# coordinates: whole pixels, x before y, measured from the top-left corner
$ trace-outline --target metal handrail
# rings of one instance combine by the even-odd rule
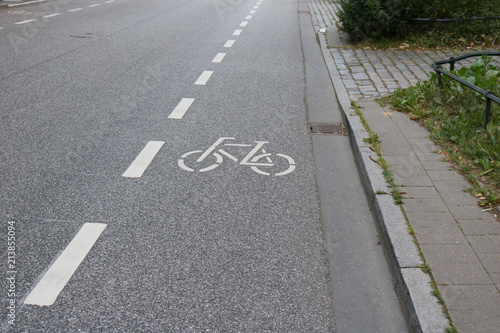
[[[450,71],[454,70],[454,66],[455,62],[471,57],[481,56],[485,55],[490,56],[500,56],[500,52],[478,52],[456,57],[452,57],[448,60],[437,61],[431,64],[431,65],[437,73],[439,86],[442,90],[443,86],[441,74],[443,74],[475,91],[479,93],[486,99],[486,103],[485,118],[484,127],[486,128],[489,121],[491,117],[491,100],[499,105],[500,105],[500,98],[492,94],[491,91],[487,91],[478,87],[463,79],[447,71],[440,66],[441,65],[448,63],[450,64]]]

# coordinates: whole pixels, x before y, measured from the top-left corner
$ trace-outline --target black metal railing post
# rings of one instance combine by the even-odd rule
[[[464,85],[478,93],[480,93],[486,100],[485,120],[484,124],[485,130],[487,126],[492,116],[491,113],[491,101],[493,101],[499,105],[500,105],[500,98],[492,94],[491,91],[486,91],[463,79],[443,69],[440,65],[448,63],[450,64],[450,71],[453,71],[454,69],[455,62],[471,57],[481,56],[485,55],[490,56],[500,56],[500,52],[478,52],[456,57],[450,57],[449,60],[436,61],[431,64],[432,68],[436,71],[438,78],[438,82],[440,89],[443,89],[443,85],[442,74]]]

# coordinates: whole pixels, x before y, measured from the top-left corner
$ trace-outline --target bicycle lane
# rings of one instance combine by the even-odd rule
[[[315,189],[314,171],[310,149],[303,150],[303,144],[309,144],[304,113],[302,73],[295,70],[289,72],[288,83],[280,82],[280,71],[291,66],[301,66],[300,42],[296,25],[296,8],[294,4],[278,4],[273,10],[287,13],[279,20],[273,20],[270,32],[280,31],[281,27],[291,27],[286,36],[272,35],[276,47],[269,51],[269,40],[263,46],[258,35],[245,36],[252,26],[258,27],[258,9],[251,19],[246,19],[255,6],[248,4],[246,12],[238,10],[230,15],[244,14],[241,19],[227,18],[231,22],[238,21],[233,30],[221,42],[221,51],[227,55],[218,62],[208,61],[205,70],[214,70],[204,86],[188,85],[182,98],[195,98],[194,102],[183,110],[183,117],[168,118],[174,108],[166,108],[163,99],[148,100],[148,106],[165,114],[160,126],[150,129],[139,123],[133,125],[150,132],[154,150],[147,149],[142,175],[135,177],[123,177],[124,172],[141,150],[136,151],[116,174],[121,184],[89,182],[83,185],[96,194],[97,200],[83,204],[97,210],[82,215],[108,224],[91,252],[52,306],[40,308],[33,304],[22,309],[23,327],[30,329],[49,321],[51,331],[67,331],[69,327],[86,331],[198,331],[202,330],[287,331],[333,331],[332,304]],[[226,136],[235,137],[234,144],[251,145],[227,147],[227,153],[242,161],[257,141],[267,141],[265,148],[273,161],[278,152],[294,159],[298,167],[287,175],[274,177],[256,173],[249,165],[241,165],[225,155],[223,164],[208,172],[189,172],[178,167],[178,160],[187,152],[206,149],[218,139]],[[271,53],[283,47],[293,56],[286,65]],[[259,67],[257,56],[262,63],[273,60],[274,69]],[[236,40],[229,51],[222,46],[229,39]],[[262,20],[261,28],[270,21]],[[244,59],[252,52],[252,59]],[[293,87],[284,87],[292,81]]]

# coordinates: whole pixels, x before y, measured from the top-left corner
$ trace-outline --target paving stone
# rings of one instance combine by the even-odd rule
[[[410,225],[416,228],[421,227],[453,227],[457,224],[454,219],[452,215],[448,212],[449,213],[431,213],[425,211],[421,212],[415,212],[413,213],[407,212],[406,215],[409,221]]]
[[[452,227],[439,227],[435,228],[431,227],[426,227],[414,228],[416,237],[420,245],[421,244],[466,244],[467,240],[466,238],[458,226],[454,226]]]
[[[426,174],[418,175],[420,174],[413,174],[411,175],[403,176],[399,175],[395,175],[393,176],[395,184],[402,187],[409,186],[432,186],[432,182]]]
[[[418,199],[406,199],[404,202],[404,210],[409,213],[414,212],[426,211],[427,212],[448,212],[448,209],[444,202],[440,199],[429,199],[425,198],[425,199],[420,198]]]
[[[456,192],[444,192],[440,193],[444,201],[445,201],[447,205],[477,205],[477,198],[473,196],[468,193],[462,191],[458,191]]]
[[[445,161],[423,161],[422,164],[424,168],[428,171],[439,171],[452,170],[456,172],[456,171],[450,163]]]
[[[435,186],[439,193],[443,194],[444,193],[454,193],[461,192],[466,193],[465,191],[471,187],[463,178],[462,180],[452,181],[433,181],[434,186]]]
[[[500,252],[495,252],[497,253],[478,253],[478,257],[488,273],[500,273]]]
[[[484,269],[482,265],[478,260],[476,263],[455,263],[450,256],[450,262],[443,262],[437,263],[428,259],[424,250],[424,256],[429,263],[432,270],[432,274],[437,284],[445,285],[454,284],[460,285],[483,284],[492,284],[492,281],[488,274]],[[422,245],[425,246],[432,246],[430,245]]]
[[[478,258],[469,244],[457,244],[455,245],[422,245],[421,248],[427,260],[434,262],[438,264],[465,264],[480,263]]]
[[[463,179],[463,176],[459,174],[454,170],[428,170],[427,173],[432,180],[441,181],[459,181]]]
[[[476,253],[495,253],[500,254],[500,235],[481,235],[479,236],[468,236],[469,241],[472,247]]]
[[[496,235],[500,234],[500,223],[495,221],[481,220],[458,220],[459,224],[463,231],[465,235],[475,235],[496,234]]]
[[[494,285],[451,285],[449,286],[440,286],[439,290],[444,300],[448,310],[476,309],[487,310],[500,310],[500,294]]]
[[[414,199],[424,198],[429,199],[441,200],[441,198],[439,194],[434,187],[430,186],[431,187],[414,186],[416,187],[405,187],[405,191],[408,193],[404,195],[405,198]]]
[[[500,325],[500,314],[498,310],[450,310],[449,313],[453,323],[459,332],[468,333],[498,333]]]
[[[481,208],[480,207],[476,205],[466,204],[461,204],[455,205],[449,204],[448,207],[453,215],[457,220],[460,220],[475,219],[482,215],[488,215],[488,213],[487,212],[483,212]]]

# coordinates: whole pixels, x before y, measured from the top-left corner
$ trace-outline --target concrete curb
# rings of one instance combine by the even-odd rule
[[[422,262],[418,253],[418,249],[407,229],[406,219],[399,207],[394,204],[392,197],[385,195],[376,195],[378,190],[386,192],[388,188],[382,173],[381,168],[370,159],[370,155],[375,154],[363,140],[369,136],[364,128],[358,116],[350,109],[351,101],[330,52],[326,46],[325,33],[318,31],[317,36],[325,62],[329,71],[332,82],[336,92],[339,105],[343,113],[355,155],[367,196],[376,220],[393,276],[393,280],[397,294],[400,299],[404,313],[411,331],[421,333],[442,333],[448,323],[436,298],[431,294],[430,277],[419,269]],[[315,16],[311,15],[316,27]]]
[[[12,8],[29,5],[43,3],[49,1],[47,0],[32,0],[34,1],[22,2],[14,3],[11,1],[8,2],[0,1],[0,7],[5,7]]]

